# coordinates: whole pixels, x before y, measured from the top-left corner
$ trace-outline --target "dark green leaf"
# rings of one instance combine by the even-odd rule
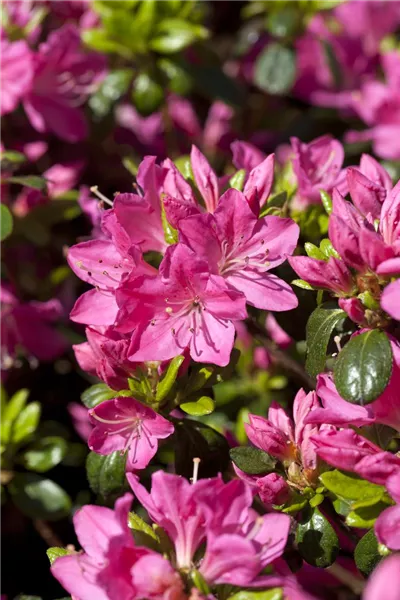
[[[117,451],[105,456],[101,455],[94,452],[90,452],[87,458],[86,464],[86,468],[89,484],[94,493],[100,494],[101,496],[106,497],[112,494],[120,493],[124,487],[125,483],[125,472],[126,454],[124,455]]]
[[[27,448],[23,455],[23,465],[29,470],[40,472],[44,472],[54,467],[62,461],[67,451],[67,443],[62,437],[46,437],[37,440],[34,444]]]
[[[230,457],[236,466],[247,474],[254,475],[263,475],[274,471],[276,460],[267,453],[262,450],[251,446],[245,447],[235,447],[230,449]]]
[[[164,100],[165,94],[163,88],[147,73],[143,72],[136,77],[132,93],[132,97],[134,104],[137,109],[143,116],[147,116],[158,110]]]
[[[326,359],[326,354],[329,340],[334,329],[337,324],[346,317],[346,313],[341,309],[332,307],[328,303],[319,307],[313,311],[308,320],[306,328],[307,351],[306,368],[307,372],[313,377],[324,371]]]
[[[356,547],[354,553],[354,557],[358,570],[367,578],[375,568],[382,558],[379,553],[378,548],[378,542],[373,529],[371,529],[361,538]]]
[[[212,413],[215,408],[215,404],[212,398],[206,396],[202,396],[196,401],[187,402],[180,404],[180,408],[186,413],[192,416],[204,416]]]
[[[32,175],[28,176],[15,176],[7,178],[6,181],[10,183],[20,184],[21,185],[38,190],[45,190],[47,185],[47,181],[42,177]]]
[[[12,233],[13,225],[13,218],[11,212],[5,204],[0,204],[0,241],[4,240]]]
[[[337,556],[339,549],[339,544],[337,536],[334,530],[328,521],[317,508],[311,510],[306,511],[305,517],[299,522],[296,533],[296,542],[301,555],[307,563],[320,568],[325,568],[333,564]]]
[[[199,478],[211,477],[224,472],[229,465],[229,447],[225,437],[214,429],[200,422],[187,419],[175,423],[174,443],[175,445],[175,469],[176,473],[189,478],[193,475],[193,458],[200,458],[199,473]]]
[[[280,95],[289,92],[294,82],[296,70],[295,63],[295,55],[292,50],[278,43],[271,43],[264,49],[256,59],[254,73],[254,83],[261,89],[269,94]]]
[[[50,479],[46,479],[33,473],[17,473],[9,485],[8,489],[17,507],[27,516],[34,519],[57,520],[66,516],[70,513],[71,507],[71,500],[65,491],[57,484]]]
[[[127,92],[133,76],[132,70],[128,69],[118,69],[118,70],[110,72],[105,78],[97,91],[89,99],[89,105],[97,117],[102,118],[106,116],[110,111],[114,103],[122,97]]]
[[[334,381],[337,389],[342,398],[352,403],[364,405],[373,402],[383,393],[391,377],[393,357],[390,342],[386,334],[378,330],[372,330],[353,337],[349,341],[339,354],[334,366]]]
[[[100,383],[93,385],[83,392],[81,396],[81,400],[86,407],[90,409],[93,408],[102,402],[109,399],[116,397],[117,393],[109,388],[106,384]]]
[[[338,470],[324,472],[320,477],[320,479],[326,488],[337,496],[346,500],[357,501],[379,501],[383,496],[385,492],[385,488],[376,484],[367,481],[354,474],[346,474]]]

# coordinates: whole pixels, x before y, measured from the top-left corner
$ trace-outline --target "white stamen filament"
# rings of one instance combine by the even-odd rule
[[[191,479],[192,484],[193,484],[197,483],[198,477],[199,465],[201,461],[201,459],[197,457],[195,458],[193,458],[193,475]]]
[[[113,207],[113,202],[108,198],[100,192],[99,193],[98,186],[92,186],[90,189],[90,191],[94,194],[101,200],[112,207]]]

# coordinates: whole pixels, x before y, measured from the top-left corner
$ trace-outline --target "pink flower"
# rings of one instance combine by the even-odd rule
[[[318,475],[318,461],[315,447],[312,436],[319,432],[317,427],[307,424],[307,415],[315,410],[319,404],[315,391],[306,395],[304,390],[300,390],[295,397],[293,408],[293,421],[277,403],[272,403],[268,413],[268,419],[254,415],[249,414],[249,424],[245,425],[246,432],[250,440],[254,445],[275,457],[284,463],[288,470],[288,477],[299,485],[308,485],[314,481]],[[257,485],[264,486],[267,482],[257,478]]]
[[[353,282],[351,273],[343,261],[331,256],[328,261],[320,260],[309,257],[301,256],[292,256],[287,258],[291,266],[298,276],[306,281],[315,287],[327,289],[338,295],[346,294],[351,292],[353,288]]]
[[[118,333],[111,328],[108,328],[102,331],[93,327],[87,327],[86,332],[87,342],[73,346],[77,362],[82,369],[104,381],[111,389],[116,390],[127,389],[128,385],[127,380],[130,375],[136,368],[136,363],[134,363],[127,358],[129,343],[129,338]]]
[[[264,153],[255,146],[247,142],[236,140],[231,145],[231,149],[233,156],[232,161],[237,169],[244,169],[249,172],[256,168],[258,166],[265,160],[266,156]]]
[[[138,245],[143,252],[151,250],[164,252],[168,245],[166,241],[162,224],[160,196],[165,175],[164,170],[155,163],[156,157],[146,156],[138,168],[137,183],[142,195],[138,195],[129,193],[119,194],[115,197],[113,212],[117,221],[127,233],[132,244]]]
[[[154,269],[144,262],[138,247],[132,246],[127,234],[116,221],[115,216],[111,211],[106,211],[103,218],[103,229],[112,239],[104,239],[92,240],[75,245],[69,249],[67,259],[70,266],[77,276],[95,287],[78,298],[69,317],[75,322],[99,326],[108,326],[114,323],[118,310],[115,294],[122,280],[134,269],[137,276],[155,273]]]
[[[126,470],[130,471],[145,468],[157,451],[158,444],[157,440],[166,438],[173,433],[174,427],[169,421],[157,414],[154,410],[131,397],[125,397],[121,396],[101,403],[89,411],[94,427],[88,442],[90,449],[102,455],[107,455],[118,450],[127,454]]]
[[[303,207],[312,204],[321,204],[320,191],[323,190],[331,194],[334,187],[345,193],[347,192],[347,185],[345,177],[346,172],[342,168],[344,157],[344,151],[341,143],[330,136],[326,135],[318,138],[307,144],[303,143],[297,138],[291,138],[291,142],[293,151],[292,161],[293,169],[298,185],[298,189],[296,195],[296,202],[299,207]]]
[[[1,63],[0,67],[1,75],[1,101],[0,112],[2,116],[15,110],[22,99],[24,99],[31,89],[33,74],[33,55],[25,41],[10,42],[4,38],[1,41]]]
[[[51,132],[67,142],[79,142],[87,137],[87,125],[83,112],[79,107],[104,75],[105,63],[101,55],[94,53],[84,54],[81,49],[79,30],[71,24],[67,24],[50,34],[47,41],[39,46],[39,50],[34,59],[34,68],[33,87],[24,97],[24,107],[31,124],[39,132]]]
[[[262,309],[275,310],[289,310],[297,306],[297,298],[288,284],[267,271],[281,264],[296,246],[300,228],[292,220],[271,216],[259,219],[254,215],[244,194],[230,188],[221,198],[217,208],[213,215],[208,214],[189,217],[179,222],[180,240],[192,249],[200,257],[206,259],[212,272],[221,275],[232,288],[243,293],[250,304]]]
[[[74,427],[79,436],[85,441],[87,441],[93,429],[88,412],[86,407],[78,403],[73,402],[68,404],[67,409],[70,416],[73,422]]]
[[[177,565],[180,569],[191,568],[196,551],[202,542],[206,541],[205,555],[198,569],[209,585],[228,583],[235,585],[268,586],[269,577],[257,577],[263,568],[281,555],[285,546],[290,525],[290,519],[284,514],[269,514],[261,517],[251,510],[252,496],[250,489],[244,482],[237,480],[224,484],[221,478],[201,480],[191,485],[182,478],[159,471],[152,476],[152,493],[148,493],[135,476],[128,474],[128,480],[135,494],[155,522],[166,531],[174,545]]]
[[[74,526],[79,541],[84,551],[57,558],[50,569],[56,578],[76,600],[138,600],[145,598],[152,600],[184,600],[183,585],[178,573],[174,570],[168,561],[159,554],[145,548],[135,546],[132,534],[128,527],[128,514],[132,499],[131,494],[125,494],[122,498],[118,499],[113,510],[105,507],[88,505],[77,511],[74,516]]]
[[[210,273],[206,262],[196,256],[196,254],[182,243],[168,248],[159,269],[159,277],[135,277],[122,285],[117,297],[121,308],[116,325],[131,330],[136,327],[132,337],[129,359],[134,361],[159,360],[167,360],[182,353],[186,347],[190,347],[190,354],[193,360],[225,366],[229,361],[235,334],[234,321],[246,318],[245,299],[242,294],[229,288],[222,277]]]
[[[1,290],[1,332],[2,354],[2,368],[11,368],[20,348],[26,353],[42,361],[51,361],[60,356],[68,348],[67,340],[57,330],[55,325],[62,317],[64,312],[60,302],[56,299],[43,302],[32,301],[24,303],[20,302],[9,287],[2,285]]]
[[[373,423],[381,423],[400,431],[400,408],[398,398],[398,392],[400,384],[400,345],[395,338],[390,339],[393,355],[393,367],[391,377],[382,395],[373,402],[365,406],[354,405],[342,399],[337,391],[330,375],[326,374],[319,375],[317,381],[317,393],[321,400],[323,408],[316,407],[306,418],[306,422],[316,424],[328,423],[337,426],[356,426],[369,425]]]
[[[321,431],[311,437],[314,444],[316,454],[329,464],[337,468],[347,470],[354,471],[357,465],[363,458],[375,455],[381,451],[380,448],[362,436],[349,429],[338,430],[333,429],[325,431]]]
[[[381,297],[381,307],[393,318],[400,321],[400,279],[388,285],[386,288],[385,288]]]
[[[393,51],[382,56],[382,65],[386,79],[386,84],[378,80],[367,81],[362,85],[360,90],[352,94],[352,107],[369,128],[361,132],[353,131],[348,132],[346,138],[350,142],[354,142],[368,140],[372,141],[374,151],[379,157],[390,160],[396,160],[400,158],[400,144],[399,140],[400,126],[400,93],[399,89],[400,75],[400,60],[397,52]]]
[[[391,474],[386,481],[385,485],[388,492],[392,498],[397,504],[384,510],[378,518],[374,526],[378,541],[386,546],[390,549],[396,551],[400,551],[400,467]]]
[[[398,600],[398,591],[400,587],[400,554],[394,554],[381,561],[373,572],[368,581],[363,594],[363,600],[378,600],[381,598],[385,598],[385,600]]]

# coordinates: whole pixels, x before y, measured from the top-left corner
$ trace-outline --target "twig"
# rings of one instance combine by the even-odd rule
[[[36,530],[49,547],[63,547],[63,543],[57,535],[51,528],[48,523],[40,519],[35,519],[33,523]]]
[[[357,595],[361,595],[365,586],[365,582],[361,580],[355,576],[350,572],[337,563],[335,563],[326,569],[326,570],[332,574],[333,576],[350,589]]]
[[[286,370],[290,372],[293,376],[299,380],[304,387],[311,390],[315,388],[315,382],[306,372],[300,364],[276,345],[272,340],[270,340],[264,328],[254,321],[249,318],[246,322],[249,332],[255,336],[263,345],[268,351],[277,363],[281,365]]]

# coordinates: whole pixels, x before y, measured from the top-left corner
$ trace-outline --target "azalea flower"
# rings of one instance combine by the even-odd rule
[[[10,42],[5,38],[1,38],[1,86],[2,92],[1,97],[0,114],[4,115],[15,110],[22,99],[27,95],[31,88],[33,76],[33,55],[26,42],[22,40],[14,42]]]
[[[379,563],[372,573],[363,593],[363,600],[377,600],[380,598],[385,598],[385,600],[397,600],[398,595],[398,591],[400,587],[400,554],[394,554],[389,556]],[[387,585],[389,581],[391,585]]]
[[[212,363],[222,366],[228,365],[234,340],[235,329],[233,322],[246,318],[245,299],[241,293],[231,289],[220,276],[214,275],[209,272],[207,263],[196,256],[194,252],[182,244],[169,247],[159,268],[159,275],[155,277],[135,277],[121,285],[117,298],[121,308],[117,320],[117,328],[134,330],[129,355],[131,361],[167,360],[182,353],[185,348],[190,347],[190,354],[193,360]]]
[[[387,479],[385,483],[386,488],[391,497],[396,503],[396,505],[385,509],[380,515],[375,523],[374,528],[379,542],[394,551],[400,551],[400,465]]]
[[[23,102],[26,113],[33,128],[42,133],[51,132],[67,142],[77,142],[86,138],[88,132],[85,118],[80,106],[89,94],[95,90],[105,73],[105,62],[102,55],[95,53],[82,53],[79,30],[73,24],[67,24],[50,34],[46,42],[41,44],[38,51],[34,56],[32,88],[24,95]]]
[[[284,549],[290,525],[290,518],[282,514],[270,514],[259,516],[251,510],[252,496],[250,489],[243,481],[235,480],[226,484],[219,478],[196,481],[192,485],[181,477],[159,471],[152,476],[152,488],[150,493],[140,484],[136,476],[128,474],[128,480],[137,498],[146,509],[154,522],[165,530],[174,546],[177,567],[181,569],[192,568],[196,551],[202,542],[206,542],[204,557],[197,569],[209,585],[229,583],[233,585],[261,587],[275,585],[274,577],[258,576],[262,569],[281,555]]]
[[[206,259],[211,271],[222,276],[232,288],[244,294],[249,303],[261,309],[274,310],[288,310],[297,307],[297,299],[289,285],[268,271],[284,262],[288,254],[292,253],[297,243],[299,228],[292,220],[271,216],[259,219],[254,214],[244,194],[231,188],[223,194],[213,215],[209,214],[189,217],[179,222],[180,240],[188,246],[200,257]]]
[[[293,170],[298,186],[295,198],[296,208],[303,208],[310,204],[321,204],[320,191],[324,190],[330,194],[334,187],[347,194],[346,170],[342,168],[344,157],[344,150],[342,145],[330,135],[325,135],[314,140],[308,144],[302,142],[296,137],[291,138]]]
[[[132,397],[121,396],[101,403],[89,411],[94,428],[88,440],[89,448],[99,454],[108,455],[115,451],[127,452],[126,470],[130,471],[145,468],[157,451],[158,445],[158,439],[164,439],[173,433],[174,428],[171,423],[149,407],[144,405]]]

